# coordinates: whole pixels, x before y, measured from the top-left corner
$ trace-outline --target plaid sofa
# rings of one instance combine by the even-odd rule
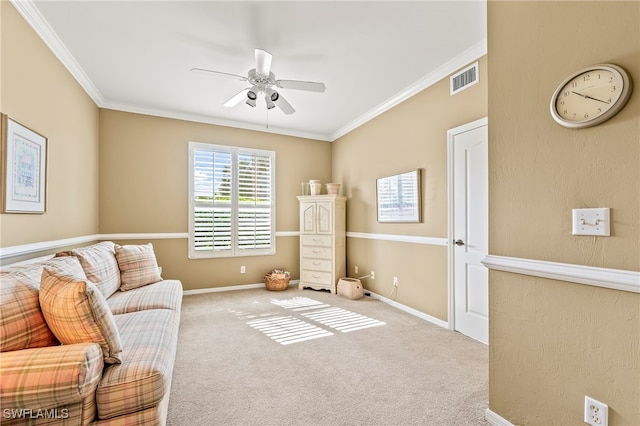
[[[177,280],[162,280],[152,246],[121,246],[107,241],[61,253],[46,260],[1,268],[0,278],[0,424],[121,425],[160,425],[166,422],[172,372],[176,353],[183,285]]]

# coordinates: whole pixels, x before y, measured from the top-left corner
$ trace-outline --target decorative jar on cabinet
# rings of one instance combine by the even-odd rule
[[[345,276],[346,268],[346,197],[337,195],[318,195],[314,196],[298,196],[300,208],[300,277],[299,288],[328,289],[335,295],[337,281]]]

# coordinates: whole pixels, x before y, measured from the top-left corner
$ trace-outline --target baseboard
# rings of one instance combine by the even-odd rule
[[[264,283],[256,283],[254,284],[250,284],[230,286],[219,287],[199,289],[189,290],[185,290],[183,293],[184,296],[211,293],[231,291],[262,288],[266,288]],[[290,287],[299,285],[299,280],[291,280],[289,284]]]
[[[444,328],[450,329],[448,322],[442,320],[424,313],[395,301],[370,291],[371,290],[365,290],[366,293],[369,293],[372,298],[379,300],[392,306],[398,309],[420,318],[424,320]]]
[[[367,293],[373,298],[388,304],[393,307],[408,313],[429,322],[444,328],[449,329],[449,323],[419,311],[370,291],[366,290]],[[264,288],[264,283],[258,283],[254,284],[250,284],[199,289],[189,290],[184,291],[184,296],[185,296],[219,292]],[[289,286],[297,286],[300,280],[291,280]]]
[[[485,418],[491,425],[496,426],[514,426],[513,424],[499,415],[487,408],[485,412]]]

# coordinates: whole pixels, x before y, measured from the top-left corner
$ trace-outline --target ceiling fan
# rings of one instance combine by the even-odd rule
[[[263,94],[268,110],[277,106],[286,114],[291,114],[296,111],[291,105],[276,89],[290,89],[323,93],[326,88],[323,83],[306,81],[292,80],[277,80],[271,69],[272,55],[264,49],[255,49],[255,56],[256,66],[248,72],[246,77],[239,75],[223,72],[199,68],[192,68],[191,71],[196,72],[200,72],[233,78],[248,82],[251,86],[244,89],[226,101],[223,105],[225,107],[234,107],[244,100],[246,104],[255,107],[258,95]]]

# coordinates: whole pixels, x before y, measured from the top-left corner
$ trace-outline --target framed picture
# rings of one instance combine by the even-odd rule
[[[0,163],[2,167],[2,213],[44,213],[46,208],[46,175],[47,153],[47,138],[13,120],[3,113],[1,119],[2,149],[0,159]]]
[[[390,176],[377,179],[376,183],[377,189],[377,218],[378,222],[421,222],[421,177],[420,168],[404,173]]]

